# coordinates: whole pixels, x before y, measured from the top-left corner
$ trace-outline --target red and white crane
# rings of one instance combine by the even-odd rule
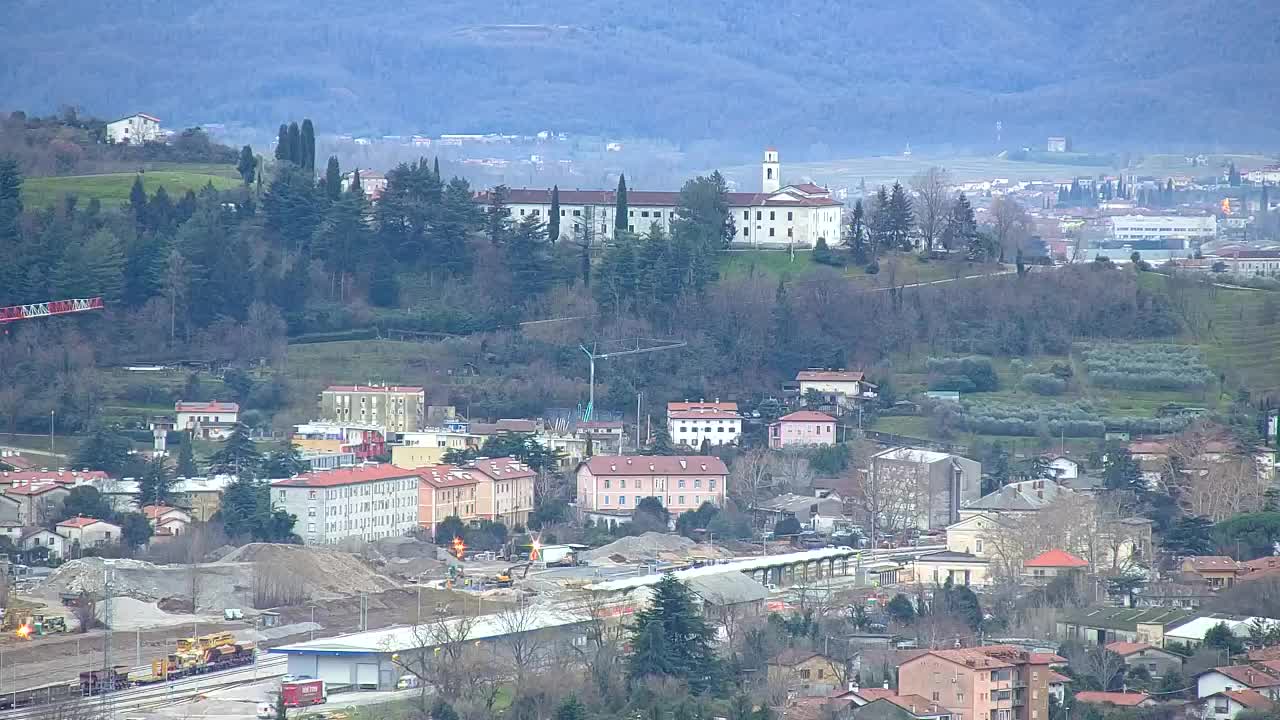
[[[0,307],[0,323],[96,310],[104,309],[104,303],[102,297],[91,298],[56,300],[37,303],[4,307]]]

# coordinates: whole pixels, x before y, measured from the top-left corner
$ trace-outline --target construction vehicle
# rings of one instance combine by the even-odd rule
[[[252,663],[256,653],[255,643],[245,641],[237,641],[231,632],[222,632],[198,637],[183,638],[177,641],[175,652],[152,662],[151,675],[142,682],[157,682],[199,674]]]

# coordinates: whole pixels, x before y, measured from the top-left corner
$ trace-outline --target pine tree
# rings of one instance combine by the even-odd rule
[[[799,364],[798,359],[796,320],[794,309],[790,299],[785,280],[780,278],[776,289],[769,334],[769,346],[773,349],[772,358],[777,369],[785,373],[793,373]]]
[[[519,305],[539,296],[549,288],[551,280],[550,258],[548,254],[545,227],[537,216],[526,215],[520,222],[504,247],[504,253],[507,267],[511,275],[510,292],[512,305]]]
[[[344,302],[347,298],[347,278],[363,264],[361,260],[363,250],[369,246],[368,202],[358,187],[356,192],[341,193],[325,208],[323,217],[312,238],[311,245],[314,256],[323,259],[337,299]]]
[[[912,201],[901,184],[895,181],[890,196],[887,223],[887,239],[891,247],[909,251],[913,249],[912,229],[913,221]]]
[[[357,169],[352,171],[352,178],[351,183],[348,189],[349,194],[362,197],[364,196],[359,169]]]
[[[308,467],[301,457],[298,447],[288,440],[284,440],[266,456],[263,469],[265,477],[269,479],[278,479],[289,478],[304,472]]]
[[[176,227],[173,204],[165,188],[161,185],[149,201],[147,207],[147,213],[148,229],[165,234],[171,233]]]
[[[197,477],[199,472],[194,459],[193,444],[191,434],[184,432],[183,440],[179,448],[179,452],[176,470],[178,477],[187,478]]]
[[[670,677],[687,682],[693,692],[700,693],[710,688],[717,669],[717,658],[711,644],[714,632],[697,608],[690,589],[668,573],[652,587],[649,605],[635,614],[635,620],[629,627],[632,648],[628,658],[628,676],[633,683],[653,677]]]
[[[210,458],[213,471],[229,473],[248,478],[255,478],[259,476],[262,466],[263,459],[254,442],[250,437],[246,426],[238,423],[231,434]]]
[[[824,237],[819,237],[816,242],[812,254],[812,258],[814,262],[830,265],[837,264],[836,260]]]
[[[145,471],[138,480],[138,502],[140,506],[170,504],[173,498],[172,486],[174,478],[164,456],[157,456],[146,463]]]
[[[855,203],[851,216],[850,224],[843,242],[850,248],[854,264],[866,265],[870,258],[870,244],[868,238],[864,206],[861,197]]]
[[[331,156],[328,161],[326,169],[325,180],[325,191],[326,195],[330,201],[336,201],[340,197],[342,192],[341,183],[341,177],[338,159],[336,156]]]
[[[1242,181],[1241,175],[1233,162],[1229,163],[1228,176],[1228,182],[1230,186],[1240,186]]]
[[[470,185],[463,179],[454,177],[446,187],[443,193],[437,222],[432,226],[432,244],[438,265],[447,272],[455,276],[463,276],[470,272],[474,261],[467,236],[482,224],[483,220],[473,203]]]
[[[119,302],[123,296],[124,284],[123,272],[125,263],[124,252],[118,239],[105,228],[95,233],[83,244],[73,244],[67,248],[53,272],[52,283],[60,297],[88,297],[101,295],[108,304]]]
[[[143,183],[141,174],[135,176],[130,192],[129,207],[135,223],[136,231],[140,234],[144,232],[149,225],[148,216],[148,198]]]
[[[315,167],[315,135],[313,123],[309,118],[305,118],[300,129],[301,151],[300,158],[301,164],[304,168],[314,173]]]
[[[890,210],[890,200],[888,192],[885,186],[881,185],[878,190],[873,200],[867,220],[868,233],[870,242],[870,257],[873,261],[881,252],[892,248],[888,230]]]
[[[130,307],[140,307],[150,299],[159,295],[162,291],[165,271],[168,255],[171,249],[170,243],[153,233],[147,233],[140,236],[135,235],[125,248],[123,301]]]
[[[548,221],[547,234],[549,242],[554,245],[560,239],[560,203],[558,185],[553,185],[551,193],[550,211]]]
[[[277,161],[290,161],[292,155],[290,145],[290,138],[287,124],[282,123],[279,128],[277,142],[274,155]]]
[[[587,720],[586,710],[575,694],[570,694],[565,698],[557,709],[553,720]]]
[[[627,230],[629,225],[628,219],[628,201],[625,174],[620,174],[616,194],[615,217],[615,235]]]
[[[433,158],[433,174],[437,182],[442,184],[443,182],[441,175],[441,171],[438,156]]]
[[[496,246],[502,246],[508,241],[511,231],[511,212],[507,204],[509,191],[506,185],[497,185],[489,192],[489,201],[486,211],[486,218],[487,234],[492,244]]]
[[[943,245],[949,250],[963,250],[971,261],[986,261],[985,249],[980,237],[973,208],[964,193],[960,193],[952,205],[943,233]]]
[[[292,252],[307,255],[309,251],[309,244],[321,219],[320,208],[323,202],[309,172],[295,166],[285,165],[277,171],[263,200],[264,224],[267,236],[280,246]]]
[[[255,177],[257,168],[257,160],[250,145],[247,144],[242,147],[237,165],[237,169],[245,186],[251,185]]]

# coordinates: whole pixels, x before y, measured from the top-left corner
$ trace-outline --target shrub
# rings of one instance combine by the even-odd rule
[[[1046,396],[1054,396],[1063,394],[1067,386],[1066,381],[1053,375],[1037,373],[1027,373],[1022,378],[1021,384],[1024,389],[1036,394]]]
[[[971,356],[960,358],[930,358],[927,362],[927,369],[931,376],[946,377],[965,377],[972,383],[974,388],[971,392],[988,392],[998,390],[999,384],[998,377],[989,359],[976,356]],[[931,382],[931,389],[954,389],[938,387],[934,388]]]

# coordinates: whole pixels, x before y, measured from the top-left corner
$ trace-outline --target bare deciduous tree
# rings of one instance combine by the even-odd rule
[[[731,491],[741,500],[740,505],[747,508],[753,507],[757,502],[773,495],[775,487],[774,466],[770,453],[764,450],[750,450],[741,454],[733,461]]]
[[[911,181],[911,187],[917,196],[913,205],[916,215],[917,228],[926,252],[932,251],[936,240],[941,236],[951,204],[950,177],[945,169],[934,166],[914,176]]]
[[[999,247],[999,262],[1005,262],[1007,251],[1019,249],[1031,227],[1031,221],[1024,208],[1010,196],[1002,195],[994,198],[991,207],[991,226],[994,237]]]

